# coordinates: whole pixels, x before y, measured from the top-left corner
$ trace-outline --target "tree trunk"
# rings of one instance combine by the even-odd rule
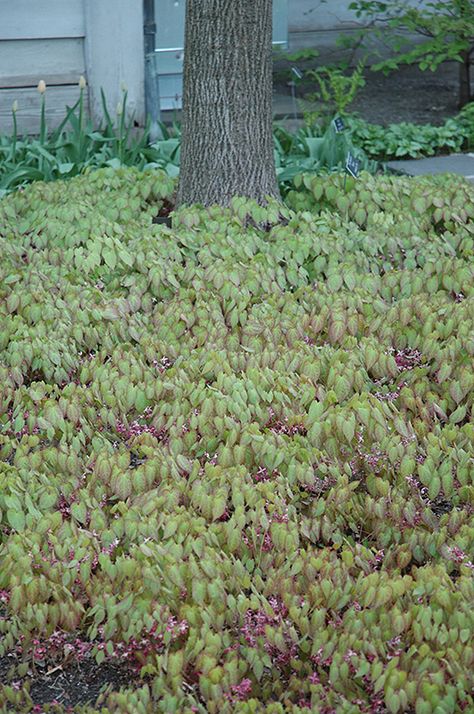
[[[272,126],[272,0],[187,0],[185,30],[185,45],[183,103],[183,120],[179,183],[177,205],[198,203],[206,206],[214,204],[228,205],[233,196],[246,196],[263,203],[268,196],[279,197],[274,160]]]
[[[459,64],[459,108],[461,108],[471,101],[470,74],[470,55],[468,50],[461,52],[462,60]]]

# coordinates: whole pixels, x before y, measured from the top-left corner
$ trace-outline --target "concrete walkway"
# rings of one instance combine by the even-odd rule
[[[430,158],[391,161],[386,164],[391,169],[399,173],[415,176],[434,174],[451,173],[460,175],[474,183],[474,153],[468,153],[466,154],[454,154],[447,156],[441,156]]]

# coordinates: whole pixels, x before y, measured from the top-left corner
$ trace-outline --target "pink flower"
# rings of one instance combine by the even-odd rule
[[[233,685],[230,692],[224,695],[227,700],[231,702],[241,701],[245,701],[249,696],[251,692],[252,684],[250,679],[246,678],[241,681],[239,685]]]

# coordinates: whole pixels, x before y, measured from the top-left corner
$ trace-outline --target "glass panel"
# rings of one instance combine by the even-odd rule
[[[160,108],[164,110],[180,108],[181,104],[183,59],[185,6],[185,0],[155,0],[155,21],[156,25],[155,44],[155,72],[158,76],[160,100]],[[273,0],[273,41],[281,46],[286,46],[288,37],[288,0]]]

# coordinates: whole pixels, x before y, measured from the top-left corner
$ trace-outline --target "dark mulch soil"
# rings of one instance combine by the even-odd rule
[[[402,122],[429,123],[436,125],[442,124],[445,119],[458,113],[458,87],[457,83],[458,67],[456,63],[447,63],[434,72],[428,70],[423,72],[415,67],[405,67],[387,76],[377,72],[366,72],[366,85],[361,90],[351,108],[368,121],[385,125]]]
[[[116,691],[123,687],[129,687],[138,686],[138,683],[129,669],[118,663],[105,662],[98,665],[92,657],[86,657],[81,661],[68,664],[60,668],[49,667],[41,668],[37,666],[35,674],[31,673],[14,684],[22,687],[28,682],[30,687],[29,692],[34,704],[41,706],[55,702],[61,705],[65,711],[77,705],[95,705],[100,694],[105,690]],[[0,658],[0,683],[8,683],[12,686],[12,682],[7,680],[7,674],[14,661],[9,657],[5,656]]]
[[[440,517],[446,513],[450,513],[453,509],[453,505],[450,501],[445,499],[441,497],[432,502],[431,506],[431,510],[435,513],[436,516]]]
[[[0,658],[0,684],[7,683],[8,679],[8,672],[12,664],[12,660],[6,655],[1,657]]]
[[[455,62],[443,64],[436,72],[427,71],[422,72],[415,66],[402,67],[397,71],[385,76],[380,72],[366,71],[365,76],[366,84],[359,92],[349,110],[357,113],[367,121],[384,125],[401,122],[428,123],[440,126],[449,116],[457,115],[458,66]],[[278,106],[278,97],[290,96],[291,92],[290,88],[277,71],[275,87],[276,110]],[[303,98],[304,94],[317,91],[318,85],[305,83],[297,88],[297,97]]]

